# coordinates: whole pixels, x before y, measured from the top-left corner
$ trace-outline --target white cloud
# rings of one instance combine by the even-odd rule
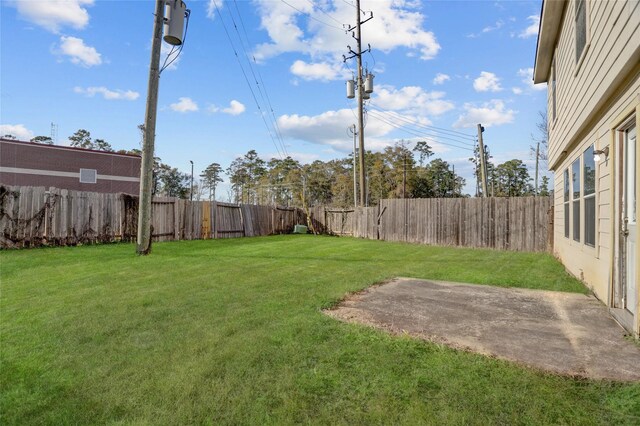
[[[341,79],[348,79],[350,75],[349,70],[344,67],[342,63],[338,62],[330,63],[326,62],[310,63],[300,60],[296,60],[290,68],[291,73],[305,80],[314,80],[329,81]]]
[[[513,93],[517,95],[519,95],[523,93],[523,90],[521,88],[517,87],[513,87],[512,90]]]
[[[326,17],[313,3],[305,0],[292,0],[288,1],[295,9],[284,3],[270,0],[257,0],[258,12],[261,18],[261,28],[267,31],[270,41],[257,46],[255,53],[256,60],[260,61],[288,52],[295,52],[309,55],[314,62],[341,61],[347,45],[355,45],[350,33],[345,33],[338,22],[348,24],[353,21],[353,5],[339,0],[322,4],[322,10],[330,14],[337,22],[333,21]],[[387,52],[403,46],[413,53],[417,53],[422,60],[433,59],[441,48],[434,34],[424,28],[425,16],[416,9],[418,5],[414,2],[391,0],[380,0],[367,5],[367,9],[372,7],[375,18],[367,23],[367,35],[366,42],[371,44],[373,48]],[[316,16],[339,28],[333,28],[308,18],[309,15]]]
[[[352,109],[342,109],[337,111],[328,111],[315,116],[293,115],[283,115],[278,118],[278,125],[283,136],[287,138],[296,139],[322,145],[327,145],[340,152],[351,152],[353,141],[347,134],[347,128],[349,124],[354,122],[355,118]],[[391,142],[379,139],[396,129],[389,124],[378,120],[369,119],[366,126],[367,142],[367,149],[379,150],[390,144]]]
[[[516,111],[510,109],[506,109],[503,101],[494,99],[479,106],[469,103],[465,103],[463,108],[465,112],[461,115],[453,125],[453,127],[457,128],[476,127],[479,123],[486,127],[496,126],[513,122]]]
[[[287,154],[293,159],[303,164],[310,164],[315,161],[320,159],[320,154],[314,153],[292,152],[288,151]],[[266,158],[274,159],[272,158],[280,159],[282,154],[276,153],[270,153],[265,155]],[[335,153],[335,150],[331,150],[332,153]]]
[[[62,36],[60,39],[60,44],[59,48],[55,53],[68,56],[71,62],[77,65],[80,65],[84,67],[90,67],[99,65],[102,63],[101,54],[97,52],[95,48],[90,46],[85,45],[82,39],[70,36]]]
[[[474,80],[473,86],[476,91],[480,92],[484,92],[489,91],[494,92],[501,91],[500,80],[495,74],[490,72],[482,71],[479,77]]]
[[[446,74],[440,73],[438,73],[433,80],[433,84],[436,85],[440,85],[449,80],[451,80],[450,76]]]
[[[224,0],[208,0],[207,9],[207,17],[213,20],[216,16],[216,3],[218,7],[217,8],[222,9],[224,4]]]
[[[240,102],[236,100],[232,100],[229,107],[222,109],[222,112],[230,115],[234,115],[234,116],[242,114],[246,109],[245,105]]]
[[[130,90],[126,90],[126,91],[118,89],[112,90],[102,86],[98,87],[91,87],[83,88],[77,86],[73,89],[75,93],[87,95],[85,96],[89,97],[93,97],[97,94],[101,94],[105,100],[127,100],[132,101],[138,99],[140,93]]]
[[[454,108],[454,103],[444,99],[446,93],[438,91],[428,92],[417,86],[406,86],[396,90],[395,87],[383,85],[377,88],[372,99],[373,104],[385,110],[400,111],[404,113],[418,116],[431,115],[440,115]]]
[[[468,34],[467,37],[470,38],[475,38],[479,37],[483,34],[484,34],[498,30],[504,26],[504,22],[503,20],[499,20],[493,25],[491,25],[483,28],[480,33],[474,34],[476,33]]]
[[[8,124],[2,124],[0,127],[0,137],[4,137],[6,135],[11,135],[22,141],[28,141],[34,137],[34,132],[26,128],[23,124],[14,124],[16,125]]]
[[[336,111],[328,111],[314,116],[296,115],[283,115],[278,118],[278,125],[284,138],[299,140],[330,147],[332,153],[336,151],[344,153],[353,151],[353,139],[347,135],[347,127],[356,120],[353,111],[349,109],[343,109]],[[366,126],[366,150],[379,151],[394,144],[397,138],[389,137],[391,133],[397,131],[397,126],[393,123],[402,123],[406,120],[423,124],[431,124],[427,119],[396,112],[373,110],[367,115]],[[449,149],[427,135],[419,138],[404,138],[410,141],[427,140],[436,152],[443,152]]]
[[[541,84],[533,84],[533,75],[534,69],[530,67],[529,68],[519,69],[517,75],[522,78],[522,82],[525,84],[528,89],[537,90],[545,90],[547,85],[543,83]]]
[[[240,102],[236,100],[231,100],[229,107],[221,108],[215,105],[211,105],[206,109],[211,113],[215,113],[220,112],[231,115],[236,116],[242,114],[246,109],[245,105]]]
[[[538,35],[539,25],[540,21],[540,17],[537,15],[533,15],[526,18],[532,23],[517,35],[520,38],[525,38],[534,37]]]
[[[492,26],[488,26],[482,29],[482,33],[486,33],[494,31],[499,29],[504,26],[504,21],[500,20],[499,20]]]
[[[191,98],[187,97],[180,97],[177,103],[170,104],[170,108],[174,111],[182,113],[198,111],[198,107],[197,103],[192,100]]]
[[[17,9],[20,16],[26,20],[57,34],[63,26],[69,26],[75,29],[82,29],[86,27],[89,21],[89,14],[84,6],[92,6],[95,0],[48,0],[44,1],[22,0],[18,0],[10,3]]]

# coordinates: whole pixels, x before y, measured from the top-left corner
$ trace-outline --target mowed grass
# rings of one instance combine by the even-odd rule
[[[546,374],[506,362],[331,319],[320,312],[349,293],[394,276],[403,276],[586,293],[585,287],[565,273],[563,267],[549,255],[421,246],[342,238],[307,236],[280,236],[272,237],[154,244],[151,256],[137,257],[131,244],[126,244],[0,252],[1,306],[0,422],[9,424],[433,424],[640,424],[640,385],[578,380]]]

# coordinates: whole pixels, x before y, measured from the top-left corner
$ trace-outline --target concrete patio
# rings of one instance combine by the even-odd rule
[[[598,379],[622,381],[640,381],[640,346],[624,336],[624,331],[612,318],[603,304],[593,297],[581,294],[499,287],[403,278],[398,278],[349,297],[338,306],[326,313],[341,320],[366,324],[396,333],[405,333],[456,348],[496,357],[557,374]]]

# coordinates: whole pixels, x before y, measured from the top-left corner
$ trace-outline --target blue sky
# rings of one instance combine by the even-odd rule
[[[355,42],[341,27],[355,23],[356,8],[351,0],[240,0],[187,1],[191,16],[183,55],[161,75],[157,121],[156,153],[163,161],[188,173],[193,159],[196,175],[213,161],[226,168],[233,159],[255,148],[264,160],[285,153],[303,162],[346,157],[353,146],[346,129],[355,122],[356,102],[346,99],[345,82],[355,70],[355,59],[343,64],[342,57]],[[489,1],[363,0],[360,7],[375,17],[363,26],[363,45],[371,44],[372,52],[363,56],[364,63],[375,75],[375,90],[371,98],[365,133],[365,148],[379,150],[399,139],[430,141],[438,157],[450,162],[468,180],[467,191],[472,193],[472,166],[468,159],[471,139],[461,135],[461,144],[435,136],[428,125],[474,136],[479,121],[487,128],[483,136],[497,164],[516,157],[533,166],[529,151],[539,112],[546,107],[546,87],[534,87],[531,82],[541,1]],[[2,1],[1,16],[0,132],[26,139],[38,135],[50,135],[52,122],[58,126],[57,144],[68,144],[67,138],[80,128],[88,129],[94,138],[106,139],[115,149],[139,148],[140,136],[137,127],[144,119],[154,6],[153,1],[49,0]],[[239,64],[226,32],[230,35],[243,67]],[[280,135],[274,130],[274,115]]]

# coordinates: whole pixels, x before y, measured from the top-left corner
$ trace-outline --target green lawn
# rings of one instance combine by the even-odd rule
[[[294,423],[353,424],[638,424],[640,420],[640,386],[576,380],[545,374],[489,358],[334,320],[319,312],[349,293],[394,276],[403,276],[579,292],[587,291],[549,255],[432,247],[310,235],[154,244],[152,256],[135,257],[133,245],[126,244],[0,252],[1,304],[0,423],[5,424],[289,424]]]

